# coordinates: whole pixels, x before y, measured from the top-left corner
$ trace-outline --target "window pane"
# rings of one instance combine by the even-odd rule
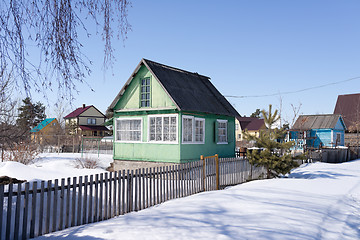
[[[192,119],[190,118],[184,118],[183,125],[184,123],[183,130],[183,141],[186,142],[192,142]]]
[[[123,120],[119,119],[118,121],[117,119],[117,126],[116,135],[117,133],[116,139],[120,141],[141,141],[141,120],[136,119],[132,120]]]
[[[227,142],[227,122],[225,121],[218,121],[218,142],[225,143]]]

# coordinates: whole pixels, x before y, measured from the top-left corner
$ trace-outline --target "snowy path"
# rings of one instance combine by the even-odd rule
[[[93,239],[360,239],[360,161],[339,164],[326,164],[322,163],[310,164],[297,169],[287,178],[256,181],[240,185],[221,191],[207,192],[181,199],[172,200],[155,207],[102,222],[73,228],[47,235],[46,238]]]

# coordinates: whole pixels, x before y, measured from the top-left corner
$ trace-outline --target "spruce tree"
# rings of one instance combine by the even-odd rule
[[[16,122],[18,127],[25,132],[27,132],[31,130],[31,129],[35,127],[46,118],[45,111],[45,106],[40,102],[38,102],[34,104],[32,103],[30,98],[28,97],[22,100],[23,104],[23,105],[18,108],[19,113],[18,118]]]
[[[278,111],[276,110],[272,114],[272,105],[269,105],[269,111],[262,110],[262,115],[263,115],[265,124],[267,128],[266,130],[260,132],[259,136],[253,136],[245,133],[247,140],[252,140],[256,142],[255,146],[260,149],[258,150],[247,151],[247,156],[251,164],[257,166],[262,166],[266,168],[267,172],[267,178],[269,178],[283,174],[289,173],[292,169],[298,166],[298,165],[293,159],[290,152],[290,148],[293,146],[294,142],[286,142],[284,141],[286,134],[286,129],[282,128],[280,129],[274,128],[274,124],[279,120]]]

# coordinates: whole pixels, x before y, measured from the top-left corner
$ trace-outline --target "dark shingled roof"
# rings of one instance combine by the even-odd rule
[[[209,80],[210,78],[205,76],[168,66],[145,59],[142,59],[134,73],[136,73],[143,63],[159,82],[172,100],[179,110],[186,111],[191,111],[209,113],[238,117],[240,116],[236,110],[233,107],[225,98],[214,86]],[[123,88],[113,102],[110,107],[113,108],[121,97],[125,89]],[[129,84],[133,77],[131,77],[125,85]]]
[[[333,129],[336,125],[338,121],[339,118],[341,118],[341,115],[333,114],[326,114],[322,115],[300,115],[299,117],[292,128],[292,130],[302,130],[321,129]]]
[[[353,128],[355,128],[355,124],[360,122],[360,94],[349,94],[345,95],[339,95],[337,101],[334,111],[334,114],[341,114],[344,120],[345,124],[350,131],[357,130]]]

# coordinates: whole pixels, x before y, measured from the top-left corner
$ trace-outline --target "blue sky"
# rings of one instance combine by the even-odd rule
[[[320,114],[333,112],[338,94],[360,93],[360,78],[354,80],[301,92],[289,94],[284,93],[342,81],[360,76],[360,1],[306,0],[300,1],[270,0],[206,1],[147,1],[133,1],[128,13],[132,29],[126,41],[114,41],[116,62],[105,74],[102,68],[103,46],[100,36],[93,36],[89,39],[84,38],[85,43],[84,52],[95,63],[91,66],[93,74],[86,80],[96,92],[92,92],[86,85],[77,85],[80,92],[73,104],[71,110],[84,104],[94,105],[104,113],[142,58],[146,58],[154,61],[211,77],[211,81],[224,96],[251,96],[242,98],[228,98],[241,115],[249,115],[258,108],[267,110],[269,103],[278,108],[282,105],[282,118],[291,122],[293,115],[291,104],[297,107],[301,104],[300,114]],[[262,96],[269,94],[279,94],[275,96]],[[250,97],[255,95],[264,97]]]

